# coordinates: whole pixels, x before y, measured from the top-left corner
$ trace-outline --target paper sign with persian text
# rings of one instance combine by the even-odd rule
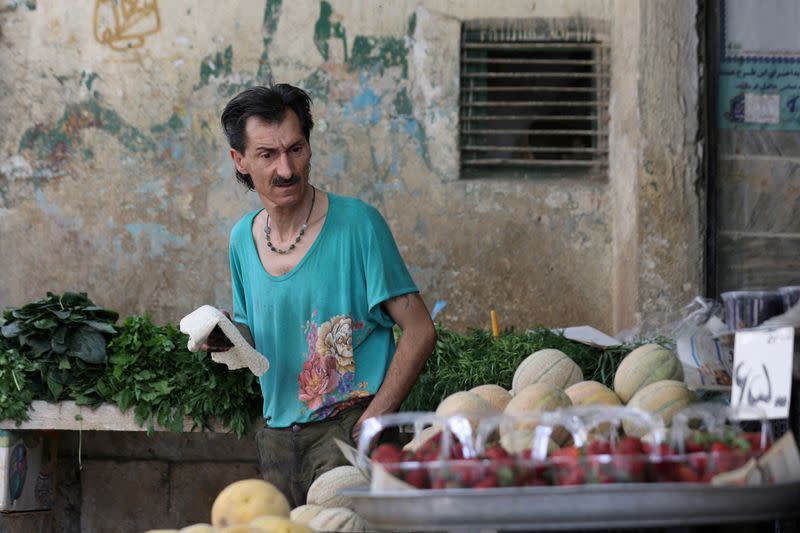
[[[761,409],[769,419],[787,418],[790,404],[792,366],[794,339],[794,327],[786,327],[773,329],[737,331],[735,335],[733,377],[731,403],[733,407],[747,407]],[[757,415],[743,415],[741,419],[756,419]]]

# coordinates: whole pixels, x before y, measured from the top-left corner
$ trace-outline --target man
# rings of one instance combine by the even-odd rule
[[[360,200],[327,193],[309,183],[311,156],[310,133],[313,127],[310,97],[300,89],[283,83],[269,87],[254,87],[241,92],[226,105],[221,118],[238,180],[258,195],[263,208],[247,214],[234,226],[229,240],[233,295],[233,320],[258,351],[270,359],[270,368],[261,378],[265,427],[256,436],[262,476],[282,490],[293,506],[304,504],[309,485],[322,473],[346,462],[333,441],[334,437],[355,443],[363,420],[397,410],[411,388],[435,345],[435,330],[428,311],[403,262],[387,224],[377,211]],[[404,331],[396,348],[391,327],[396,323]]]

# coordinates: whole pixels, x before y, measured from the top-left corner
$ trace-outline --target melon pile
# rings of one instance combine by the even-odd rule
[[[629,406],[660,416],[668,426],[674,414],[697,399],[683,382],[682,365],[673,352],[657,344],[645,344],[631,351],[622,361],[616,371],[612,389],[596,381],[586,381],[580,367],[569,356],[557,349],[545,349],[534,352],[521,362],[514,374],[510,392],[495,384],[485,384],[466,391],[457,392],[443,399],[436,410],[437,414],[443,416],[461,415],[467,418],[474,428],[485,417],[503,413],[515,415],[550,412],[574,406],[606,405],[611,406]],[[536,424],[531,422],[515,427],[511,433],[500,428],[500,443],[510,453],[520,453],[530,442]],[[554,445],[561,446],[569,440],[570,434],[559,428],[550,435]],[[626,434],[642,438],[644,429],[627,423],[623,425]],[[420,436],[406,448],[414,451],[425,439]]]
[[[169,529],[151,530],[145,533],[312,533],[316,531],[333,532],[363,532],[369,529],[367,523],[354,512],[350,499],[340,493],[343,489],[363,485],[368,482],[357,468],[350,466],[341,466],[322,474],[310,486],[307,496],[307,504],[291,509],[288,500],[274,485],[259,479],[247,479],[234,482],[221,491],[214,502],[211,511],[211,524],[196,524],[180,529]]]

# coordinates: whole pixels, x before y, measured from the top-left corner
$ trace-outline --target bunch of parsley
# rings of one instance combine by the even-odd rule
[[[114,403],[123,411],[133,407],[135,420],[152,434],[156,423],[176,432],[183,431],[184,417],[190,418],[196,427],[208,429],[216,420],[239,436],[246,434],[260,413],[261,395],[257,378],[247,369],[231,371],[223,365],[213,362],[206,352],[190,352],[187,348],[187,336],[171,325],[157,326],[148,315],[128,317],[119,328],[119,333],[108,345],[109,360],[107,370],[93,385],[82,390],[75,399],[80,403],[94,405],[101,403]]]

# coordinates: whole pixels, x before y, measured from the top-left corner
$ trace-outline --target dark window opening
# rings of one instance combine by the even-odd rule
[[[498,172],[531,175],[603,175],[607,164],[608,82],[608,47],[600,42],[543,40],[519,40],[512,32],[487,30],[485,24],[475,28],[466,22],[462,30],[460,116],[460,141],[462,176],[466,177],[493,174]]]

